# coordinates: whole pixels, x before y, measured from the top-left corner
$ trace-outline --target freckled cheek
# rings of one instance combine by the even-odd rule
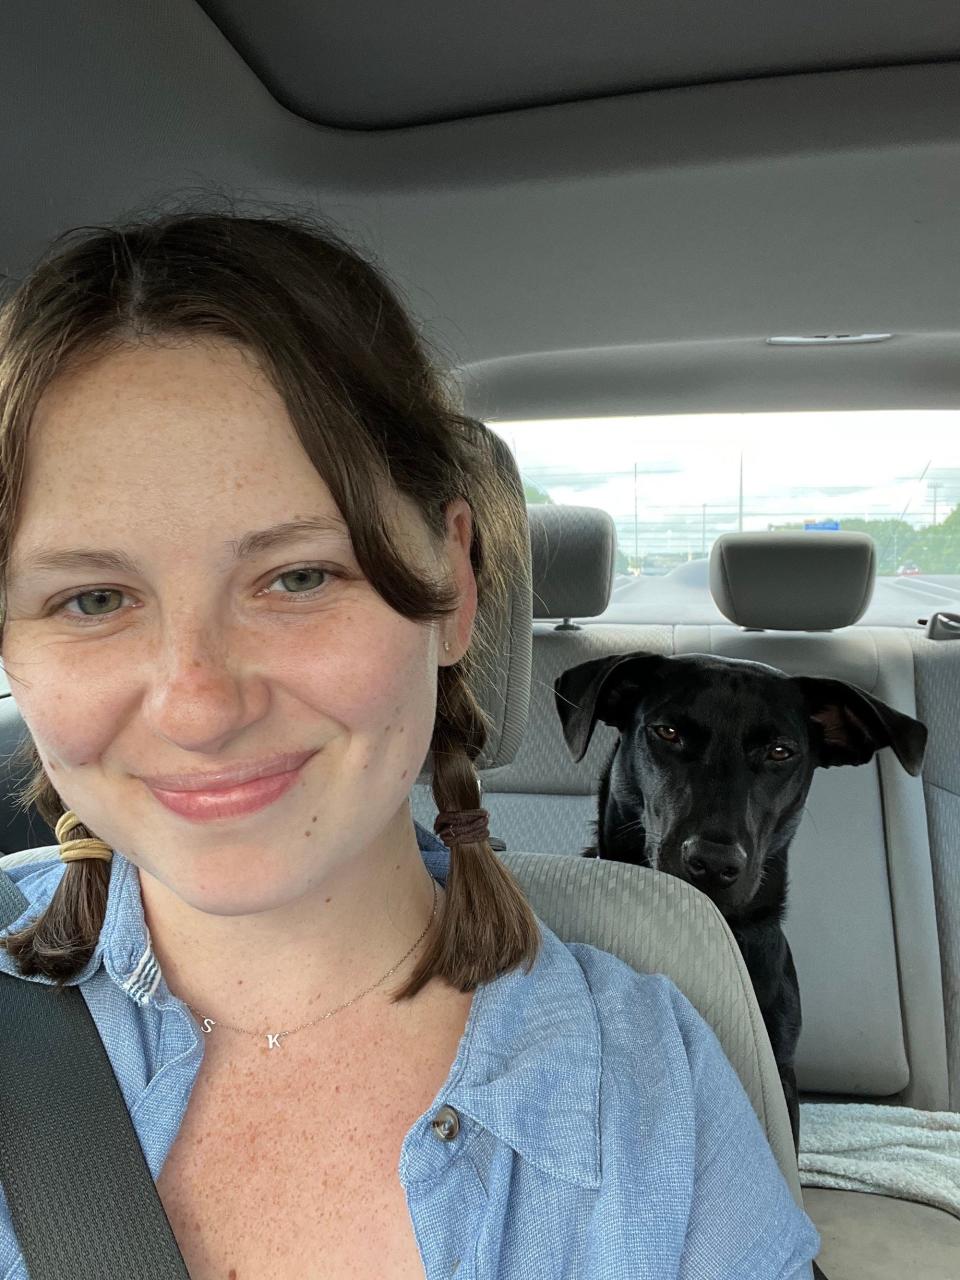
[[[303,673],[302,691],[315,708],[351,734],[356,751],[364,753],[364,764],[386,757],[400,759],[428,748],[434,720],[437,676],[422,636],[400,633],[392,641],[358,635],[353,645],[335,652],[328,649],[322,660]]]
[[[38,643],[26,646],[26,655],[22,654],[23,645],[4,646],[4,657],[8,662],[17,706],[44,762],[58,762],[64,765],[84,764],[100,758],[122,730],[136,704],[137,692],[129,681],[117,680],[116,663],[104,664],[78,659],[79,654]]]
[[[131,695],[121,688],[104,686],[101,682],[92,688],[80,679],[63,682],[62,687],[48,686],[46,680],[33,683],[31,689],[17,690],[17,703],[44,763],[55,772],[57,767],[75,767],[102,760],[117,740],[129,718]]]

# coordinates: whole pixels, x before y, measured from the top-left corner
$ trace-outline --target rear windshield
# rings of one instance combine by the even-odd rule
[[[767,413],[489,422],[514,450],[529,502],[595,506],[610,512],[618,531],[617,571],[611,603],[599,621],[651,623],[724,623],[708,592],[708,557],[715,538],[729,531],[799,530],[823,538],[840,529],[870,533],[877,545],[878,583],[862,625],[915,625],[937,611],[960,612],[960,411],[887,411],[869,412]]]

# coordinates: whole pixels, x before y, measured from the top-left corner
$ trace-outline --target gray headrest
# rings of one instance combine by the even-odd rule
[[[539,619],[594,617],[604,612],[609,603],[615,566],[616,546],[616,530],[612,518],[604,511],[590,507],[538,504],[527,507],[530,526],[533,582],[533,617]]]
[[[731,621],[743,627],[777,630],[823,631],[851,625],[863,615],[872,597],[877,570],[874,539],[863,533],[810,531],[804,532],[724,534],[715,541],[710,560],[710,591],[719,610]]]
[[[491,617],[489,646],[474,645],[477,665],[473,688],[480,706],[488,721],[487,744],[476,762],[480,770],[511,764],[526,728],[529,709],[532,653],[532,606],[529,552],[523,563],[513,566],[510,595],[503,611]],[[505,442],[491,432],[490,438],[496,465],[514,491],[517,507],[524,507],[523,486],[513,455]],[[417,781],[429,783],[431,768],[429,754]]]

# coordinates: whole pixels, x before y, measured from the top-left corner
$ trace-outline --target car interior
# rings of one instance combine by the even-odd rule
[[[394,281],[470,414],[492,426],[525,490],[531,537],[530,574],[519,573],[494,651],[482,658],[482,704],[492,725],[480,777],[496,845],[542,917],[561,937],[605,947],[643,971],[668,973],[713,1027],[747,1091],[787,1180],[822,1235],[819,1263],[828,1280],[947,1280],[960,1274],[960,1159],[955,1139],[926,1184],[829,1186],[799,1167],[770,1046],[737,945],[713,904],[689,884],[645,868],[581,858],[593,839],[598,778],[617,736],[602,724],[578,763],[565,747],[553,685],[573,665],[617,653],[713,654],[846,681],[925,723],[929,736],[921,774],[910,777],[887,750],[861,769],[818,769],[791,856],[787,932],[803,995],[803,1028],[796,1063],[802,1101],[942,1116],[930,1129],[960,1125],[960,195],[960,8],[946,0],[815,5],[602,0],[324,5],[256,0],[7,0],[0,10],[0,159],[6,179],[0,212],[0,272],[11,286],[62,231],[185,205],[309,213],[330,221]],[[13,860],[55,840],[40,818],[17,805],[23,725],[7,684],[0,691],[0,851]],[[411,798],[415,818],[431,830],[436,810],[424,777]]]

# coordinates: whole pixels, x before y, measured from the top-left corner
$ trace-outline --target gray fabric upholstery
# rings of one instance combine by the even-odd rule
[[[715,603],[725,617],[742,627],[816,631],[833,629],[853,624],[862,616],[872,598],[876,569],[875,547],[872,538],[860,533],[729,533],[718,538],[712,550],[710,562],[710,587]]]
[[[887,873],[879,781],[875,766],[854,769],[821,771],[815,777],[804,818],[789,854],[790,886],[784,929],[796,963],[802,996],[803,1027],[796,1058],[799,1086],[806,1091],[885,1097],[907,1091],[911,1081],[901,1007],[894,922]]]
[[[530,562],[528,557],[523,563],[513,566],[510,596],[502,615],[491,619],[492,640],[488,648],[477,647],[476,694],[489,722],[487,742],[477,764],[482,768],[509,763],[513,759],[523,737],[527,721],[531,668],[531,642],[532,604]],[[522,503],[522,483],[512,453],[504,441],[490,432],[498,467],[514,489],[518,504]]]
[[[504,861],[519,881],[538,916],[565,941],[584,942],[615,954],[641,972],[666,973],[711,1025],[750,1098],[796,1200],[801,1200],[791,1133],[779,1077],[746,968],[725,921],[707,897],[682,882],[646,869],[596,860],[521,853],[503,855]]]
[[[616,740],[616,732],[607,726],[598,724],[583,762],[574,763],[563,740],[555,702],[554,682],[561,673],[574,665],[621,649],[626,652],[639,647],[651,652],[668,653],[673,647],[672,627],[639,627],[604,625],[587,626],[580,630],[566,631],[540,623],[535,626],[533,639],[536,667],[532,675],[528,732],[510,768],[488,771],[484,776],[484,792],[503,791],[541,794],[592,795],[602,768]]]
[[[596,508],[546,504],[528,506],[534,585],[533,616],[538,619],[589,618],[603,613],[609,603],[614,573],[617,544],[616,528],[610,514]]]
[[[477,761],[479,769],[507,764],[512,760],[523,738],[527,721],[531,668],[532,595],[528,544],[527,559],[513,567],[510,594],[503,610],[489,618],[490,640],[487,646],[475,645],[476,665],[474,691],[488,722],[487,742]],[[522,483],[512,453],[505,442],[491,432],[489,436],[498,467],[514,490],[518,507],[523,504]],[[429,754],[418,778],[420,785],[428,783],[432,773]]]
[[[930,838],[943,985],[950,1085],[949,1107],[960,1112],[960,645],[935,641],[911,632],[915,664],[918,713],[930,730],[929,747],[922,771]]]
[[[934,870],[937,911],[937,934],[939,941],[943,979],[945,1018],[948,1049],[949,1093],[949,1108],[960,1112],[960,794],[927,783],[925,790]]]
[[[804,1206],[821,1234],[822,1247],[818,1261],[829,1280],[903,1280],[907,1276],[919,1280],[956,1280],[960,1255],[960,1221],[937,1208],[885,1196],[847,1191],[806,1188],[803,1193]]]
[[[579,855],[592,843],[596,814],[596,802],[593,796],[484,791],[482,804],[489,811],[491,836],[509,849],[535,853]],[[411,808],[414,819],[428,830],[432,830],[437,811],[428,785],[419,784],[411,791]]]
[[[542,796],[534,794],[490,791],[484,794],[484,803],[490,814],[491,833],[505,843],[508,849],[540,853],[556,853],[578,856],[594,844],[597,802],[592,795],[556,795]]]
[[[506,764],[512,761],[523,739],[527,721],[531,672],[531,592],[527,566],[517,568],[505,615],[499,622],[499,637],[486,649],[477,649],[477,673],[475,685],[478,700],[489,721],[487,743],[477,762],[480,769]]]

